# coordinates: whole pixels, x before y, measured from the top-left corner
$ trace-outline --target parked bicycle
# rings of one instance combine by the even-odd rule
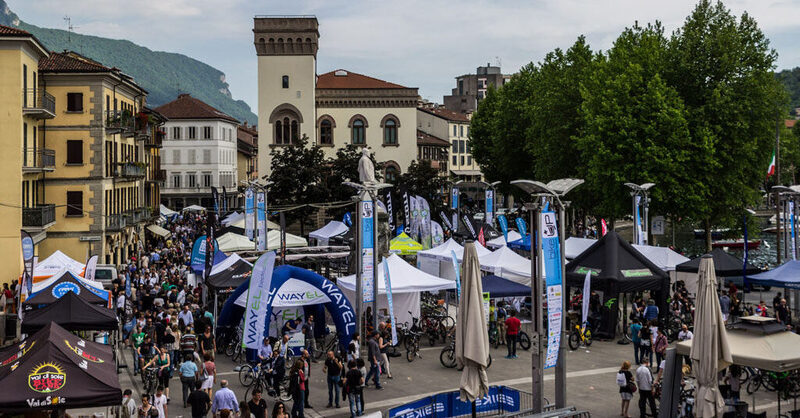
[[[568,341],[569,346],[572,351],[576,350],[582,345],[586,347],[591,346],[592,342],[592,333],[589,328],[588,323],[584,323],[582,326],[576,323],[573,329],[569,336]]]
[[[452,339],[449,345],[445,346],[440,353],[440,361],[443,366],[447,368],[455,368],[457,364],[456,360],[455,351],[455,339]],[[491,367],[492,361],[491,353],[489,354],[487,364],[487,368]]]

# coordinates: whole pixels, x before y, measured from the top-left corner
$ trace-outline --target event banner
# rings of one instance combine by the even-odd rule
[[[583,287],[582,296],[582,304],[581,329],[583,329],[587,323],[590,299],[590,294],[591,292],[590,287],[591,273],[590,269],[586,274]]]
[[[257,245],[256,249],[259,251],[265,251],[267,248],[267,233],[266,210],[266,196],[264,191],[260,191],[256,193],[256,212],[257,216],[256,229]]]
[[[389,264],[388,262],[384,261],[383,265],[384,269],[385,289],[386,293],[390,319],[391,323],[392,339],[392,346],[397,345],[398,340],[397,339],[396,325],[397,323],[395,319],[393,307],[393,301],[391,284]]]
[[[219,198],[219,194],[216,188],[216,187],[211,186],[211,190],[213,205],[213,212],[217,214],[221,213],[220,212]]]
[[[458,210],[459,206],[459,189],[455,187],[451,189],[451,209],[454,210]]]
[[[196,239],[193,245],[191,259],[190,263],[193,267],[196,266],[202,267],[205,263],[205,257],[206,253],[205,244],[205,240],[206,236],[204,235]]]
[[[453,229],[453,224],[449,218],[447,216],[444,211],[440,211],[440,218],[441,220],[444,224],[447,229],[452,231]]]
[[[455,272],[457,297],[457,303],[460,299],[461,292],[460,269],[458,259],[455,250],[451,250],[451,258],[453,267]]]
[[[374,210],[372,201],[368,200],[361,200],[359,203],[361,242],[361,249],[360,247],[361,258],[362,299],[364,303],[369,303],[373,302],[374,280],[374,221]]]
[[[462,215],[462,221],[465,225],[470,234],[470,238],[473,239],[477,239],[477,234],[471,221],[470,216],[465,213],[465,214]]]
[[[407,189],[403,188],[402,196],[403,196],[404,223],[405,227],[405,233],[410,234],[412,222],[411,217],[411,206],[410,197]]]
[[[645,239],[642,226],[642,221],[640,213],[641,195],[637,195],[635,198],[635,226],[637,234],[637,245],[645,245]]]
[[[516,223],[518,230],[518,231],[523,238],[527,233],[527,228],[525,220],[521,217],[517,217],[516,219]]]
[[[95,280],[95,276],[98,259],[98,255],[93,255],[87,262],[85,267],[84,276],[85,280],[93,281]]]
[[[498,215],[497,217],[498,223],[503,234],[505,242],[508,243],[508,223],[507,219],[505,215]]]
[[[254,234],[255,226],[255,196],[252,187],[248,187],[245,192],[245,234],[249,240],[253,240],[255,236]]]
[[[424,249],[428,249],[432,248],[431,241],[431,229],[430,208],[427,200],[422,197],[417,196],[417,201],[419,202],[420,206],[419,214],[420,218],[420,236],[421,240],[419,241],[423,246]]]
[[[541,231],[540,236],[544,266],[548,315],[548,331],[547,348],[544,367],[549,368],[554,367],[557,362],[561,336],[563,308],[562,289],[561,252],[555,213],[551,211],[545,211],[540,214]]]
[[[204,282],[210,276],[214,263],[214,256],[217,248],[218,248],[215,236],[215,231],[214,227],[216,222],[216,213],[209,213],[207,221],[207,230],[205,246],[206,250],[205,265],[203,272],[203,276]]]
[[[395,215],[393,205],[391,188],[387,188],[385,191],[386,208],[388,216],[388,226],[390,231],[394,231],[395,225]]]
[[[253,271],[249,285],[247,302],[245,312],[244,329],[242,347],[256,350],[260,349],[263,343],[266,319],[269,295],[275,261],[275,252],[267,252],[260,256],[254,264]]]
[[[411,204],[412,232],[411,238],[416,241],[420,241],[421,229],[421,199],[417,196],[411,196],[410,199]]]
[[[789,215],[789,219],[791,239],[792,257],[793,261],[797,259],[796,247],[795,230],[794,202],[795,201],[788,201]]]
[[[348,228],[351,227],[352,227],[352,216],[350,212],[348,211],[349,212],[345,212],[343,216],[342,223],[346,225]]]
[[[471,415],[472,402],[460,399],[460,391],[453,391],[440,393],[427,397],[390,409],[388,413],[389,418],[417,418],[463,416]],[[488,395],[475,400],[476,412],[481,414],[496,412],[520,412],[520,391],[506,386],[490,386]]]
[[[431,231],[432,247],[436,247],[444,242],[444,232],[441,226],[438,222],[432,221],[431,224]]]
[[[484,222],[490,225],[493,225],[494,215],[494,190],[490,189],[486,189],[485,194],[485,218]]]
[[[280,247],[281,263],[284,264],[286,263],[286,225],[285,212],[280,212],[279,217],[279,222],[281,230],[280,231]]]
[[[23,289],[27,290],[27,295],[32,294],[34,263],[34,243],[32,238],[28,232],[21,230],[21,245],[24,268],[23,275]]]

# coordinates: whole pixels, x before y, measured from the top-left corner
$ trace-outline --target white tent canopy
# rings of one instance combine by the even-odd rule
[[[486,247],[490,249],[495,249],[506,245],[507,243],[504,236],[502,235],[491,240],[486,243]],[[508,230],[508,242],[514,241],[523,238],[518,232],[513,230]]]
[[[177,212],[170,209],[165,206],[166,205],[161,204],[160,207],[159,212],[160,210],[160,215],[167,217],[176,214]]]
[[[227,232],[216,239],[219,245],[219,250],[223,252],[247,251],[251,251],[255,249],[255,244],[246,237],[232,232]]]
[[[233,221],[228,224],[228,226],[235,227],[243,229],[246,229],[245,217],[243,213],[242,216]],[[268,230],[280,230],[280,226],[272,221],[267,220],[267,226]]]
[[[310,233],[308,238],[316,239],[318,244],[324,246],[328,245],[330,238],[346,233],[350,229],[345,224],[339,221],[333,220],[321,228]]]
[[[34,270],[34,281],[40,281],[51,277],[58,273],[62,272],[63,269],[71,272],[78,277],[83,274],[86,265],[71,258],[59,250],[57,250],[46,259],[37,261]]]
[[[565,246],[564,254],[566,259],[571,260],[575,258],[582,253],[597,241],[596,239],[574,237],[570,237],[566,239],[564,244]]]
[[[210,275],[214,275],[226,269],[234,264],[240,260],[246,263],[252,267],[252,263],[249,262],[240,257],[238,254],[234,253],[227,257],[226,259],[219,263],[214,265]]]
[[[506,246],[503,246],[489,254],[479,258],[480,266],[482,270],[509,280],[528,286],[530,286],[531,280],[531,260],[528,259],[518,254]]]
[[[632,245],[649,260],[664,271],[673,271],[677,265],[690,260],[667,247],[663,247],[644,245],[637,245]],[[586,238],[571,237],[565,240],[565,257],[570,260],[575,258],[582,253],[598,240]]]
[[[165,238],[172,236],[171,235],[170,231],[162,227],[155,224],[151,224],[145,228],[154,234]]]
[[[452,280],[456,280],[456,275],[452,263],[452,251],[455,251],[456,256],[459,261],[463,260],[463,256],[464,248],[451,238],[444,243],[431,249],[423,251],[417,253],[417,267],[421,270],[435,276]],[[479,258],[489,255],[491,252],[476,241],[475,245]]]
[[[420,292],[427,291],[436,291],[455,288],[455,281],[443,279],[416,269],[396,254],[392,254],[381,262],[375,269],[377,273],[376,277],[379,296],[378,301],[378,309],[388,309],[388,301],[386,295],[386,291],[384,275],[384,263],[388,263],[393,298],[394,312],[398,322],[411,322],[411,317],[419,317],[420,311]],[[338,285],[351,302],[355,302],[356,275],[339,278]]]
[[[227,226],[231,224],[239,221],[244,219],[244,214],[239,212],[233,212],[222,219],[220,222],[223,226]]]
[[[184,210],[182,211],[186,211],[203,212],[207,210],[203,207],[198,205],[191,205],[182,209]]]
[[[273,250],[280,249],[280,238],[281,232],[278,230],[269,229],[267,236],[267,250]],[[306,239],[286,232],[286,248],[303,247],[307,247],[308,243]]]
[[[32,293],[38,292],[46,288],[52,284],[59,279],[62,275],[68,271],[73,274],[78,281],[85,286],[95,288],[100,290],[104,290],[102,282],[97,281],[87,280],[77,274],[73,271],[69,270],[63,267],[62,269],[56,272],[51,276],[47,278],[34,283],[32,287]]]

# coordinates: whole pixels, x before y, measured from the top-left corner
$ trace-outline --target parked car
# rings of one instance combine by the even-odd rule
[[[106,264],[98,264],[96,268],[95,275],[95,280],[103,284],[103,287],[109,291],[113,286],[112,282],[117,279],[118,275],[117,269],[114,265]]]

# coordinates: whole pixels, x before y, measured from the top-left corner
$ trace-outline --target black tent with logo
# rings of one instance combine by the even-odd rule
[[[23,333],[30,334],[46,326],[51,322],[55,322],[64,328],[70,331],[101,330],[108,330],[112,331],[118,329],[118,322],[115,314],[112,309],[89,303],[73,292],[67,292],[64,296],[43,308],[26,313],[20,326]]]
[[[566,286],[582,288],[588,271],[591,275],[591,289],[604,292],[604,302],[614,299],[611,308],[603,313],[599,333],[613,338],[616,331],[619,298],[620,294],[647,291],[652,291],[661,313],[667,313],[667,298],[669,290],[669,276],[614,231],[609,232],[566,265]]]
[[[220,289],[235,288],[251,278],[253,266],[248,262],[242,259],[238,259],[223,270],[212,273],[207,280],[206,283],[209,287]]]
[[[111,346],[99,344],[84,340],[72,334],[56,324],[50,323],[24,341],[0,350],[0,412],[21,411],[84,408],[120,405],[122,395]]]
[[[710,254],[712,257],[716,276],[721,277],[741,277],[744,270],[748,276],[749,275],[760,273],[762,270],[748,263],[746,267],[743,269],[743,261],[737,257],[728,253],[721,248],[714,248]],[[697,273],[699,270],[699,265],[702,258],[701,256],[675,266],[676,271],[681,272]]]
[[[69,272],[64,272],[57,280],[47,287],[35,293],[22,303],[24,312],[42,308],[57,301],[61,297],[68,292],[76,293],[79,297],[91,304],[99,306],[108,306],[108,291],[97,289],[84,285]]]

